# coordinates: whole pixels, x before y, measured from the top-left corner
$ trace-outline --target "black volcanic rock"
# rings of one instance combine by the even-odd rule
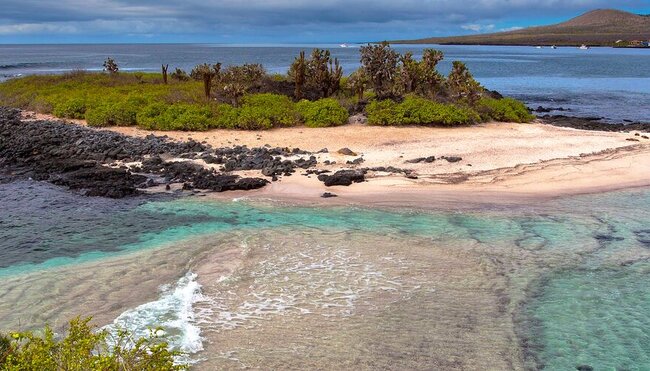
[[[628,123],[612,123],[604,122],[599,118],[589,118],[575,117],[560,115],[546,115],[539,118],[543,123],[555,126],[573,128],[583,130],[603,131],[612,132],[622,132],[639,131],[646,132],[650,131],[650,123],[642,123],[638,122]]]
[[[327,186],[333,186],[337,185],[348,186],[353,183],[357,183],[365,181],[366,169],[360,169],[358,170],[340,170],[331,175],[322,174],[318,176],[318,179],[323,182]]]

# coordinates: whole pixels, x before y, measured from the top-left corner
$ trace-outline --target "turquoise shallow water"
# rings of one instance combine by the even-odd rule
[[[531,282],[530,296],[521,303],[519,334],[527,340],[526,362],[552,370],[568,370],[582,364],[605,370],[650,370],[650,190],[637,190],[568,198],[531,205],[507,207],[485,205],[459,210],[442,209],[423,211],[342,207],[320,208],[288,206],[273,203],[221,202],[190,198],[168,201],[114,203],[76,197],[45,184],[30,183],[31,188],[21,187],[20,195],[14,185],[0,185],[0,201],[11,206],[0,213],[0,258],[0,278],[41,272],[137,251],[175,245],[199,236],[217,236],[221,233],[238,231],[246,235],[268,230],[294,231],[297,241],[300,233],[336,239],[345,248],[350,236],[365,235],[398,241],[406,252],[416,240],[449,249],[470,250],[493,261],[504,262],[504,273],[513,283],[510,295],[515,301],[518,282]]]

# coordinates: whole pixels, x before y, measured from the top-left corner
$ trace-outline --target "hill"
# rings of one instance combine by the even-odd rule
[[[612,46],[619,40],[629,41],[634,40],[650,40],[650,16],[640,15],[622,11],[609,9],[589,11],[582,15],[565,22],[553,25],[527,28],[513,31],[485,34],[448,37],[436,37],[413,40],[402,40],[392,42],[399,44],[454,44],[477,45],[550,45],[575,46],[583,44],[595,46]]]

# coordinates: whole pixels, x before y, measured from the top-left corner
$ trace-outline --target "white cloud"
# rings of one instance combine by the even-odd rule
[[[478,24],[468,24],[464,25],[461,25],[461,29],[471,31],[478,32],[489,32],[494,30],[496,26],[493,24],[484,25]]]

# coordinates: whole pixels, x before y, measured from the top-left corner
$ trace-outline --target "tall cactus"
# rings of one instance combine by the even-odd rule
[[[191,72],[191,77],[197,80],[203,81],[204,85],[204,93],[206,98],[210,98],[213,79],[216,78],[220,69],[221,65],[219,64],[212,66],[206,63],[196,66]]]
[[[167,64],[163,64],[161,67],[162,71],[162,75],[164,84],[167,84],[168,82],[168,69],[169,65]]]
[[[305,52],[301,51],[298,58],[297,56],[291,66],[289,72],[289,76],[293,79],[295,86],[294,94],[296,99],[302,99],[303,95],[303,89],[306,82],[307,72],[307,61],[305,57]]]
[[[336,93],[340,88],[340,82],[343,75],[343,70],[339,63],[338,59],[336,57],[333,62],[330,59],[329,66],[329,82],[328,91],[326,96],[330,96]]]

